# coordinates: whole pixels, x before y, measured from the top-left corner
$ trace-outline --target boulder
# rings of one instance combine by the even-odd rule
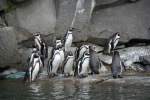
[[[22,4],[23,3],[17,5],[15,10],[11,11],[10,12],[6,14],[6,18],[8,23],[8,25],[20,27],[25,29],[32,33],[35,32],[41,32],[41,34],[48,34],[49,32],[52,33],[54,32],[56,20],[56,16],[55,5],[53,0],[29,0],[29,1]]]
[[[27,34],[31,34],[27,32],[29,31],[26,31],[23,29],[12,27],[4,27],[0,28],[0,67],[4,67],[8,66],[12,67],[10,66],[16,67],[20,65],[18,64],[22,64],[22,59],[21,54],[18,50],[19,46],[18,44],[19,42],[24,40],[27,39],[30,35]]]

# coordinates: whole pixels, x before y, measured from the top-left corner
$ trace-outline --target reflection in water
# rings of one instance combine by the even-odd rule
[[[86,100],[90,100],[90,93],[89,95],[90,89],[90,84],[84,84],[82,85],[81,86],[79,92],[79,97],[82,99]]]
[[[29,92],[31,92],[32,96],[31,97],[32,99],[39,100],[40,97],[40,100],[45,99],[44,94],[43,94],[41,86],[43,84],[37,83],[31,83],[29,86],[30,90],[29,88]]]
[[[150,78],[148,78],[141,81],[144,83],[139,83],[139,81],[138,80],[135,84],[134,82],[132,83],[131,81],[126,83],[112,83],[114,82],[97,84],[93,83],[80,83],[75,81],[69,80],[54,80],[44,81],[40,81],[33,83],[25,85],[23,83],[12,80],[13,81],[1,81],[0,88],[0,100],[150,100],[150,94],[149,96],[150,90],[150,85],[148,80],[150,80]]]
[[[65,97],[64,94],[64,85],[62,81],[57,81],[59,82],[53,82],[52,84],[52,88],[53,86],[51,93],[53,97],[57,100],[62,99]]]

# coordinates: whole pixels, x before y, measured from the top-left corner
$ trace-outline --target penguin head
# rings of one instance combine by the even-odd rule
[[[72,34],[74,30],[74,28],[73,27],[69,27],[66,33],[67,34]]]
[[[61,40],[56,40],[56,48],[58,48],[62,47],[62,43]]]
[[[74,32],[72,31],[76,31],[80,32],[80,30],[76,28],[70,27],[69,27],[67,31],[67,33],[73,34],[72,33]]]
[[[96,46],[94,45],[90,45],[89,48],[90,51],[95,51],[96,53]]]
[[[119,52],[118,51],[114,51],[113,54],[115,56],[120,56]]]
[[[118,31],[117,33],[115,33],[113,37],[115,42],[117,40],[120,39],[120,35]]]
[[[38,52],[38,49],[37,48],[33,48],[32,51],[32,52],[36,53],[34,52]]]
[[[37,32],[33,34],[35,38],[39,40],[41,42],[42,42],[40,33],[38,32]]]
[[[89,56],[90,55],[89,51],[85,51],[84,54],[84,56]]]
[[[68,56],[73,56],[73,54],[70,50],[68,53]]]

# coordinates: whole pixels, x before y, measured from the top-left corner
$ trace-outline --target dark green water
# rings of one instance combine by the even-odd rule
[[[111,80],[107,82],[99,83],[81,83],[70,80],[54,80],[40,81],[29,84],[25,84],[18,80],[4,80],[0,81],[0,100],[150,100],[150,78],[148,77],[144,77],[140,78],[136,77],[132,77],[131,79]]]

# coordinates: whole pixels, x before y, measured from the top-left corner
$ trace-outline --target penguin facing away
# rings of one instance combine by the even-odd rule
[[[125,67],[122,61],[121,60],[120,55],[118,51],[114,51],[112,59],[112,64],[111,69],[113,78],[122,78],[122,73],[125,68]]]
[[[74,67],[73,69],[74,65],[74,62],[75,58],[72,52],[70,51],[69,51],[65,60],[64,65],[64,69],[63,67],[64,71],[63,71],[65,76],[73,76],[74,74]]]
[[[80,78],[84,78],[84,77],[88,76],[88,75],[90,71],[89,63],[90,61],[90,57],[89,52],[85,52],[84,54],[78,62],[78,67],[77,65],[78,69],[78,75]]]
[[[113,34],[108,40],[105,45],[104,50],[104,54],[110,54],[116,47],[120,39],[120,35],[117,31],[117,33]]]
[[[92,74],[99,74],[100,69],[101,67],[101,63],[99,58],[96,52],[95,50],[94,52],[95,48],[94,46],[90,46],[89,48],[90,56],[90,60],[89,64],[90,62],[90,67]]]

